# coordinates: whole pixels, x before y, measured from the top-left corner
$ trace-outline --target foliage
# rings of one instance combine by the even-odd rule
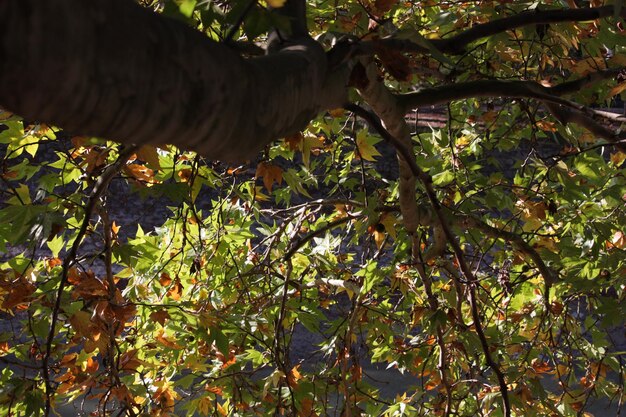
[[[575,416],[599,396],[619,404],[624,400],[623,358],[609,329],[623,325],[626,266],[625,153],[576,125],[563,125],[531,99],[470,98],[419,111],[439,120],[431,125],[416,122],[412,137],[417,165],[433,180],[430,186],[418,184],[417,204],[424,218],[438,214],[427,194],[431,186],[464,255],[461,259],[450,244],[441,249],[435,223],[425,221],[415,233],[406,230],[400,210],[395,150],[349,111],[338,109],[319,115],[304,132],[269,145],[256,161],[232,167],[171,146],[134,148],[94,138],[76,136],[2,112],[2,205],[0,211],[0,308],[7,326],[0,327],[0,414],[5,415],[42,415],[47,406],[89,400],[100,415],[247,415],[340,416],[505,415],[498,372],[503,374],[513,416]],[[464,55],[403,54],[380,45],[378,65],[387,85],[398,91],[478,80],[531,80],[551,87],[598,71],[625,66],[622,20],[602,20],[521,27],[475,41]],[[531,9],[575,8],[575,1],[340,1],[309,1],[309,29],[330,45],[349,35],[371,40],[393,34],[422,43],[498,18]],[[166,1],[144,5],[188,22],[216,40],[262,41],[271,29],[286,23],[260,2]],[[376,364],[412,376],[413,383],[394,398],[380,394],[380,387],[368,374]],[[625,89],[609,79],[574,92],[576,102],[606,106]],[[128,211],[148,203],[167,207],[168,215],[157,225],[129,220]],[[421,259],[412,258],[412,239],[419,241]],[[477,282],[469,282],[461,263],[468,264]],[[303,352],[302,337],[316,344]]]

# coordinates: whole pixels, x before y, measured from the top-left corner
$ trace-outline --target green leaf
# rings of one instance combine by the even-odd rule
[[[446,170],[446,171],[441,172],[433,176],[433,184],[439,186],[443,186],[451,183],[455,178],[454,172],[450,170]]]

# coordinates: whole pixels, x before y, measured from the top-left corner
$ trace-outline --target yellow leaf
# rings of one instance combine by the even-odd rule
[[[395,241],[396,237],[396,231],[395,227],[396,223],[396,218],[392,215],[388,213],[386,213],[381,216],[379,223],[383,225],[385,228],[385,230]]]
[[[376,157],[381,155],[374,146],[373,138],[368,138],[367,131],[362,130],[357,133],[356,142],[358,150],[358,154],[362,159],[374,162]]]
[[[609,93],[609,97],[611,97],[619,94],[625,90],[626,90],[626,81],[617,85],[611,89]]]
[[[316,150],[321,148],[323,145],[324,138],[309,134],[309,135],[305,136],[302,145],[302,157],[304,165],[308,168],[309,166],[311,153],[314,153],[314,155],[317,155]]]
[[[211,398],[207,397],[202,397],[204,398],[201,398],[198,404],[198,410],[202,416],[209,416],[212,406],[213,401]]]
[[[280,8],[284,6],[286,2],[286,0],[267,0],[267,4],[273,8]]]

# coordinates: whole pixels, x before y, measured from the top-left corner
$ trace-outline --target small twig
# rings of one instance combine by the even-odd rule
[[[107,168],[98,179],[92,190],[84,210],[85,216],[72,246],[63,263],[61,277],[57,291],[55,303],[52,313],[50,328],[46,341],[46,347],[42,363],[42,369],[45,386],[45,409],[44,416],[49,417],[51,410],[51,402],[54,389],[50,378],[49,367],[49,363],[52,352],[52,347],[53,341],[56,335],[56,326],[60,312],[63,293],[67,285],[69,270],[77,255],[78,249],[87,231],[91,217],[98,203],[100,198],[106,190],[112,179],[122,168],[132,153],[134,153],[138,146],[132,145],[122,151],[116,161]]]
[[[487,363],[496,375],[501,392],[505,417],[511,417],[511,407],[508,388],[504,374],[491,355],[490,348],[482,327],[477,305],[475,290],[478,283],[476,278],[464,259],[463,252],[444,215],[441,204],[432,185],[432,178],[416,164],[415,159],[405,147],[383,127],[378,117],[357,105],[349,103],[343,107],[360,115],[370,123],[384,139],[391,143],[405,160],[410,167],[414,175],[422,182],[429,200],[439,221],[441,228],[454,252],[458,264],[469,285],[470,303],[475,328]]]

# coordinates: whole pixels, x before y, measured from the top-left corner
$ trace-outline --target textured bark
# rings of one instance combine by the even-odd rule
[[[334,73],[329,79],[324,51],[319,44],[306,36],[292,42],[277,53],[259,58],[244,59],[232,50],[175,20],[165,18],[140,7],[130,0],[2,0],[0,4],[0,106],[26,118],[60,126],[77,134],[98,136],[122,142],[163,144],[172,143],[216,159],[235,160],[253,156],[270,141],[302,129],[321,110],[342,105],[346,95],[345,83],[338,82]]]

